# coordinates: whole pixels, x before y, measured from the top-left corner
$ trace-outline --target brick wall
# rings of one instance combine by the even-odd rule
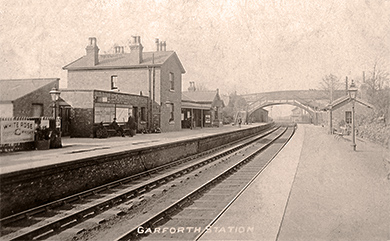
[[[62,98],[72,107],[70,125],[70,132],[71,137],[93,137],[93,125],[96,123],[94,109],[95,106],[108,106],[113,107],[113,110],[117,107],[125,108],[138,107],[138,116],[140,116],[141,107],[147,107],[148,97],[136,95],[132,95],[118,92],[95,90],[70,90],[68,89],[63,91]],[[140,119],[136,121],[139,125],[139,129],[144,129],[147,123],[141,123]],[[113,111],[112,115],[116,115]],[[102,99],[104,97],[104,102]]]
[[[94,113],[93,108],[73,108],[72,111],[72,118],[70,124],[70,136],[73,137],[93,137],[93,123]]]
[[[33,113],[33,109],[32,104],[42,104],[43,108],[43,116],[49,117],[53,116],[53,102],[49,93],[53,87],[58,86],[58,82],[55,81],[42,87],[14,101],[13,108],[13,116],[18,117],[32,117]]]
[[[131,175],[153,168],[202,151],[208,150],[227,143],[234,141],[251,134],[258,133],[270,127],[270,124],[247,129],[239,129],[234,132],[221,134],[210,137],[206,137],[155,146],[151,148],[144,148],[77,160],[53,165],[0,175],[1,189],[0,197],[1,207],[1,216],[8,215],[70,195]]]
[[[164,64],[161,69],[161,104],[162,102],[161,111],[161,129],[163,132],[176,131],[181,129],[181,98],[182,80],[182,76],[181,71],[176,61],[172,55]],[[170,112],[168,106],[165,104],[168,102],[174,104],[174,122],[169,122],[170,116]],[[171,90],[169,79],[169,74],[171,71],[174,75],[174,90]]]
[[[68,89],[87,90],[96,89],[110,91],[111,89],[111,76],[116,75],[117,77],[117,85],[120,92],[139,95],[142,90],[143,96],[149,96],[149,70],[146,68],[142,68],[138,69],[119,69],[97,70],[80,70],[74,71],[68,70]],[[182,77],[181,69],[176,60],[175,56],[171,55],[160,68],[155,68],[155,101],[161,106],[160,123],[160,127],[163,132],[172,131],[176,131],[181,129],[181,99]],[[170,116],[169,107],[168,109],[165,102],[170,102],[174,104],[174,122],[169,122]],[[175,91],[170,91],[169,75],[170,72],[174,73],[175,79]]]
[[[139,95],[141,90],[144,95],[148,95],[149,77],[149,71],[146,68],[142,69],[123,69],[101,70],[88,70],[68,71],[68,89],[88,90],[93,89],[104,90],[111,91],[111,76],[116,75],[117,77],[117,85],[120,91],[120,92]],[[159,94],[155,97],[158,98]]]
[[[254,111],[252,115],[249,117],[252,117],[252,121],[255,122],[267,122],[268,120],[268,111],[267,111],[263,109],[259,109],[255,111]]]

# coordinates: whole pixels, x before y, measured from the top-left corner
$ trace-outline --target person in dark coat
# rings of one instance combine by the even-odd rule
[[[119,132],[123,138],[125,136],[124,134],[124,130],[119,125],[116,121],[116,118],[114,118],[112,124],[111,122],[111,126],[117,133]]]
[[[130,135],[131,137],[135,135],[136,131],[136,125],[135,120],[133,116],[129,116],[128,121],[128,127],[130,131]]]

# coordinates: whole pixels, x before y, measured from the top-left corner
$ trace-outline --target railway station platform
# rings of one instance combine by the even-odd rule
[[[207,240],[390,240],[390,167],[389,150],[378,145],[359,139],[357,141],[357,151],[353,152],[350,137],[338,138],[327,134],[326,128],[310,125],[299,125],[296,133],[286,146],[257,178],[222,215],[199,240]]]
[[[155,146],[156,145],[181,141],[203,137],[240,130],[257,126],[264,125],[266,123],[252,123],[254,124],[237,126],[227,125],[217,128],[212,128],[184,129],[180,131],[154,134],[138,134],[132,137],[111,137],[103,139],[95,138],[76,138],[62,137],[62,146],[64,147],[57,149],[26,151],[3,153],[0,154],[0,175],[7,173],[29,169],[50,165],[62,163],[95,156],[108,154],[123,151]]]

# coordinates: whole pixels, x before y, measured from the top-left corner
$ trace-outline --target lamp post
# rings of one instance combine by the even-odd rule
[[[57,102],[60,96],[60,91],[55,87],[53,87],[49,93],[50,93],[53,103],[53,116],[55,120],[56,123],[57,123]],[[56,124],[56,128],[57,128],[57,124]]]
[[[351,85],[350,85],[348,90],[349,98],[352,99],[352,134],[353,150],[356,151],[356,147],[355,132],[355,103],[356,95],[358,90],[352,79]]]

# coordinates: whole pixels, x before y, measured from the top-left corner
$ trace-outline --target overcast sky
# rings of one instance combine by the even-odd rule
[[[319,88],[319,83],[324,75],[331,73],[343,78],[347,75],[354,79],[362,75],[362,71],[370,71],[375,60],[379,59],[381,68],[389,71],[390,35],[389,12],[390,0],[264,0],[211,1],[207,0],[70,0],[65,1],[51,0],[0,0],[0,79],[17,78],[61,77],[61,87],[66,87],[66,73],[62,67],[84,55],[89,36],[97,37],[97,42],[101,53],[111,53],[115,44],[127,46],[132,35],[139,35],[145,51],[155,51],[155,37],[167,42],[167,50],[176,51],[187,73],[183,75],[183,89],[187,89],[189,80],[211,89],[219,88],[222,93],[230,93],[236,90],[240,94],[279,90]]]

